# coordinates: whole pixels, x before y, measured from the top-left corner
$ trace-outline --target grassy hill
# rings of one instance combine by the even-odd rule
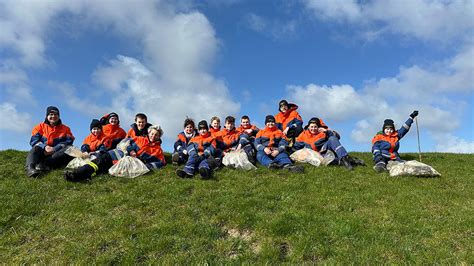
[[[180,179],[174,174],[175,167],[170,165],[160,171],[133,179],[118,178],[106,175],[99,176],[87,183],[71,183],[64,181],[61,170],[54,171],[39,179],[27,178],[24,173],[25,152],[8,150],[0,152],[0,259],[5,263],[153,263],[281,263],[382,263],[455,263],[474,264],[473,245],[474,155],[440,154],[436,153],[424,154],[423,161],[431,165],[442,174],[442,178],[416,178],[412,177],[392,178],[387,174],[376,174],[372,169],[371,156],[367,153],[355,153],[370,165],[350,172],[338,167],[306,167],[306,174],[293,174],[261,168],[248,173],[225,168],[216,173],[214,180]],[[403,159],[416,159],[417,154],[402,154]]]

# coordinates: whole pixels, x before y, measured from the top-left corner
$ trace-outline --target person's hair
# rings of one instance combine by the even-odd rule
[[[250,120],[249,116],[245,115],[244,114],[241,118],[241,120],[245,119]]]
[[[228,123],[235,123],[235,118],[232,116],[228,116],[225,118],[225,122]]]
[[[186,118],[184,122],[184,126],[182,127],[186,128],[189,124],[190,125],[194,128],[192,129],[195,129],[195,124],[194,120],[190,118]]]
[[[220,123],[220,118],[216,116],[212,117],[210,120],[211,125],[213,121],[216,120]]]
[[[136,122],[138,118],[142,119],[146,119],[144,120],[147,121],[147,116],[145,114],[141,113],[137,113],[135,116],[135,120]]]
[[[159,132],[160,134],[160,139],[163,135],[163,131],[162,128],[158,125],[153,125],[148,128],[148,133],[149,133],[153,130],[155,130]]]

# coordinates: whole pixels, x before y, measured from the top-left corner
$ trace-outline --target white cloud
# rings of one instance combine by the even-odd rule
[[[111,97],[111,104],[109,108],[114,111],[131,120],[136,112],[143,112],[147,114],[151,123],[159,123],[164,129],[168,137],[174,139],[177,132],[182,129],[182,123],[187,116],[199,120],[204,119],[208,120],[212,116],[217,115],[222,117],[229,114],[237,114],[241,105],[229,100],[230,96],[226,87],[222,81],[216,80],[211,76],[203,74],[200,76],[194,75],[195,80],[188,80],[194,87],[182,87],[174,85],[174,80],[169,81],[163,77],[159,77],[136,59],[124,56],[118,56],[116,60],[111,60],[110,66],[102,66],[94,73],[94,77],[103,80],[102,73],[122,84],[118,91],[114,92],[115,97]],[[110,76],[110,73],[120,73],[120,76]],[[114,71],[117,69],[121,69],[121,71]]]
[[[441,135],[438,135],[434,137],[438,140],[438,143],[436,147],[436,151],[438,152],[461,153],[474,153],[474,141],[471,141],[465,140],[450,134],[445,134]],[[471,133],[473,132],[471,129]]]
[[[298,24],[297,20],[293,19],[288,20],[270,19],[264,17],[253,13],[248,13],[244,18],[244,22],[247,27],[252,30],[263,34],[271,37],[276,40],[284,40],[295,36]]]
[[[401,68],[399,74],[394,77],[382,78],[378,80],[367,82],[364,88],[357,90],[348,85],[319,86],[314,84],[310,84],[304,87],[291,85],[287,87],[288,99],[297,102],[304,117],[317,116],[329,121],[341,121],[349,123],[355,120],[355,127],[352,131],[351,137],[355,142],[362,143],[367,142],[376,132],[380,130],[384,119],[389,118],[393,119],[399,127],[405,122],[412,110],[420,110],[419,122],[420,128],[426,130],[434,136],[440,131],[451,134],[461,126],[460,115],[464,113],[468,104],[472,104],[472,94],[474,90],[473,73],[473,65],[464,58],[471,56],[472,48],[461,50],[456,56],[441,62],[436,62],[424,68],[416,65],[406,68]],[[452,139],[452,146],[460,146],[453,144],[459,143],[468,147],[470,142],[462,139]],[[434,138],[438,143],[438,147],[446,148],[442,138]],[[449,121],[449,123],[440,123],[440,121]]]
[[[32,95],[32,91],[28,83],[28,77],[26,73],[22,70],[14,66],[11,62],[7,63],[3,62],[5,63],[0,63],[0,88],[2,91],[2,96],[6,101],[18,104],[25,105],[34,105],[38,104]]]
[[[448,42],[461,39],[470,39],[469,35],[473,33],[474,21],[472,18],[474,13],[474,2],[467,0],[452,1],[436,0],[431,1],[419,0],[401,1],[397,0],[351,1],[340,0],[336,1],[327,0],[323,1],[319,0],[305,0],[306,8],[313,12],[315,17],[325,20],[331,20],[350,23],[353,26],[359,26],[369,33],[376,33],[375,35],[385,32],[392,32],[398,34],[410,36],[423,40],[434,40],[444,42]],[[374,34],[369,34],[370,38],[374,38]]]
[[[16,105],[8,102],[0,103],[0,113],[2,117],[7,120],[0,123],[0,130],[4,130],[16,132],[21,133],[25,133],[30,132],[32,123],[31,116],[27,113],[20,112],[16,109]],[[10,120],[12,122],[6,122]]]

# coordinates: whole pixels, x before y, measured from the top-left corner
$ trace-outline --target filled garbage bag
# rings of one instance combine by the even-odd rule
[[[387,165],[387,169],[389,172],[390,176],[410,176],[431,177],[436,177],[442,175],[432,167],[426,164],[419,162],[415,160],[410,161],[401,162],[395,161],[389,161]]]
[[[122,158],[108,170],[109,174],[114,176],[121,177],[135,178],[136,177],[144,174],[148,172],[149,172],[149,170],[143,162],[137,158],[129,156],[126,156]]]
[[[237,169],[252,170],[257,169],[248,159],[247,154],[242,150],[238,150],[240,151],[234,150],[236,151],[231,151],[226,153],[222,160],[222,162],[225,166],[232,167]]]
[[[291,154],[290,157],[294,162],[308,163],[310,164],[318,167],[322,164],[326,165],[326,161],[325,159],[320,153],[308,148],[305,148],[298,150]],[[332,157],[331,161],[334,159]]]
[[[64,152],[66,154],[72,157],[79,158],[83,158],[84,156],[83,152],[77,147],[73,146],[69,146]]]

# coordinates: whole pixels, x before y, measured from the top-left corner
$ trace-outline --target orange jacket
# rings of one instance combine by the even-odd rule
[[[84,139],[83,144],[81,147],[81,152],[85,152],[106,151],[108,143],[107,138],[103,132],[99,133],[101,134],[97,135],[90,134]]]
[[[203,153],[207,153],[210,155],[214,155],[216,148],[216,139],[209,131],[207,134],[203,136],[199,135],[196,136],[191,139],[187,147],[187,149],[189,156],[200,155],[198,156],[205,154]]]
[[[32,135],[30,141],[30,146],[38,146],[44,149],[48,145],[54,148],[55,151],[57,151],[64,147],[68,146],[73,144],[74,139],[75,139],[69,127],[65,125],[59,120],[55,126],[52,126],[48,123],[46,121],[35,126],[32,131]]]
[[[237,130],[248,135],[250,136],[248,137],[255,137],[259,131],[259,129],[254,125],[250,125],[246,127],[243,127],[242,125],[238,127]],[[244,131],[250,129],[253,131],[249,134],[248,133]]]
[[[274,148],[278,148],[279,152],[284,152],[288,143],[285,136],[281,130],[280,130],[276,127],[271,128],[265,127],[265,128],[259,131],[257,135],[255,140],[255,144],[257,151],[263,151],[265,147]]]
[[[302,127],[303,123],[303,121],[301,117],[297,111],[298,107],[297,105],[293,104],[289,104],[289,108],[288,109],[285,113],[279,112],[279,113],[275,115],[275,119],[276,125],[279,129],[283,131],[285,128],[290,127]]]
[[[139,136],[147,136],[148,134],[148,128],[152,125],[149,123],[148,122],[142,130],[139,130],[136,123],[133,123],[131,126],[131,127],[127,133],[126,137],[129,138],[133,138]]]
[[[211,127],[209,127],[209,132],[210,132],[212,136],[217,137],[219,137],[222,133],[220,129],[215,129]]]
[[[320,151],[321,147],[325,144],[328,138],[326,132],[320,132],[317,134],[313,134],[308,130],[304,130],[296,139],[295,147],[296,149],[300,149],[305,147],[313,149],[315,151]]]
[[[106,136],[108,140],[110,143],[107,145],[109,149],[111,149],[115,148],[120,141],[126,137],[126,132],[118,125],[107,124],[102,127],[103,132]]]
[[[223,128],[219,134],[221,136],[216,139],[218,146],[220,146],[221,150],[226,151],[230,150],[230,149],[239,144],[242,144],[242,146],[246,145],[248,142],[246,135],[234,128],[234,129],[230,131],[225,128],[224,129]],[[243,139],[242,136],[246,136]]]

